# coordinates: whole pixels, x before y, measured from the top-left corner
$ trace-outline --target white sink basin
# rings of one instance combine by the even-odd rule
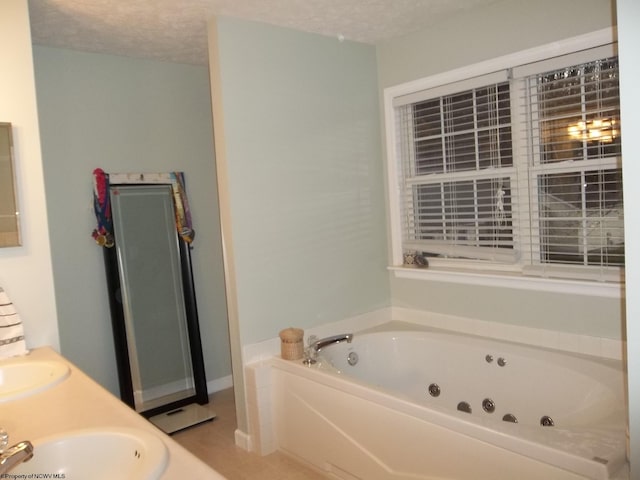
[[[39,478],[34,475],[44,473],[59,474],[56,478],[104,480],[109,479],[131,479],[150,480],[159,478],[164,471],[168,461],[168,451],[163,441],[157,436],[144,430],[124,428],[102,428],[66,432],[62,434],[33,441],[34,455],[32,459],[11,470],[10,475],[27,475],[21,478]]]
[[[9,359],[0,362],[0,403],[22,398],[42,391],[52,387],[62,381],[69,376],[70,371],[68,366],[62,362],[52,361],[46,361],[23,359]]]

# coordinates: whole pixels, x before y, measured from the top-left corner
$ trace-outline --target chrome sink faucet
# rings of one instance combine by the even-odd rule
[[[33,457],[33,445],[28,441],[23,441],[7,448],[8,444],[8,434],[4,429],[0,428],[0,477],[12,470],[16,466],[21,463],[28,461]]]
[[[307,348],[305,358],[303,362],[306,365],[311,365],[317,362],[318,353],[324,348],[330,345],[337,344],[346,341],[347,343],[351,343],[354,335],[351,333],[343,334],[327,337],[319,340],[314,336],[309,337],[309,347]]]

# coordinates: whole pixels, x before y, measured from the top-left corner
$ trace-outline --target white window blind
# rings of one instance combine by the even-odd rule
[[[523,122],[528,134],[530,200],[532,233],[529,245],[522,246],[529,252],[531,265],[558,264],[604,267],[624,265],[624,246],[618,69],[617,56],[573,65],[529,76],[524,79],[527,117]]]
[[[452,94],[423,100],[396,108],[396,118],[400,134],[401,204],[403,211],[403,246],[408,251],[417,251],[434,255],[469,257],[504,261],[513,260],[513,238],[511,220],[511,192],[512,176],[515,172],[511,144],[511,114],[509,106],[510,89],[507,81],[480,86]]]
[[[593,271],[614,273],[611,278],[618,280],[619,267],[624,265],[624,249],[618,61],[610,45],[487,74],[403,94],[393,99],[397,191],[398,229],[401,233],[403,254],[419,254],[444,258],[459,258],[519,265],[525,273],[591,278]]]

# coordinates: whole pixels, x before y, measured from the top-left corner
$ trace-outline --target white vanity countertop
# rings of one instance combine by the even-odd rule
[[[71,373],[64,381],[46,390],[30,396],[0,404],[0,425],[8,432],[10,445],[25,440],[33,441],[40,437],[58,434],[71,430],[101,427],[118,427],[137,428],[154,433],[162,439],[169,451],[169,462],[161,479],[224,479],[224,477],[212,469],[152,424],[90,378],[74,365],[49,347],[43,347],[32,350],[26,357],[17,357],[24,359],[61,361],[70,366]]]

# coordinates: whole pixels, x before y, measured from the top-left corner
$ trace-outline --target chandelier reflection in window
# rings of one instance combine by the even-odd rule
[[[606,143],[612,143],[619,134],[615,120],[611,118],[604,118],[587,121],[581,121],[568,125],[568,133],[571,138],[576,140],[593,142],[594,141]]]

